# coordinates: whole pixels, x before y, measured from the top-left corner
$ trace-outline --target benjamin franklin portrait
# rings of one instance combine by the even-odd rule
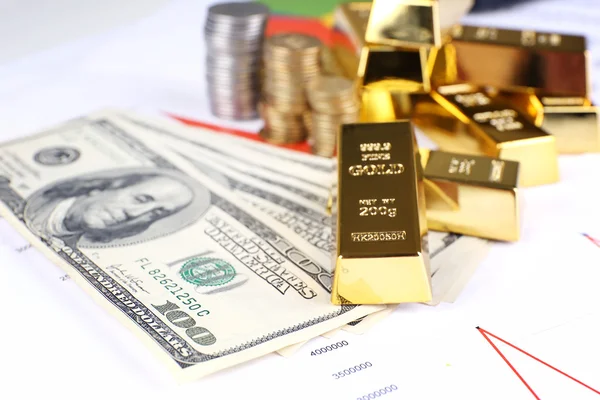
[[[54,237],[73,243],[86,244],[91,247],[101,247],[134,243],[166,235],[180,229],[194,221],[210,207],[210,192],[198,183],[182,174],[154,169],[137,169],[112,171],[77,177],[58,182],[35,193],[27,200],[24,216],[28,227],[35,233],[43,237]]]

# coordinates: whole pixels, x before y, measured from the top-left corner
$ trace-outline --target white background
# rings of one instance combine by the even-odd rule
[[[288,360],[274,354],[190,384],[178,386],[148,350],[69,280],[61,281],[62,273],[35,250],[16,251],[27,244],[0,220],[0,371],[1,398],[28,398],[57,395],[64,399],[87,398],[252,398],[271,399],[294,398],[352,399],[393,383],[400,389],[384,398],[437,399],[530,399],[534,398],[475,328],[479,325],[595,388],[600,388],[599,304],[600,250],[580,234],[586,232],[600,239],[600,219],[598,189],[599,154],[560,157],[561,183],[524,190],[525,208],[522,238],[517,244],[496,244],[458,301],[433,308],[420,305],[404,305],[362,337],[341,333],[332,340],[317,338]],[[104,107],[122,107],[151,112],[173,111],[207,121],[256,130],[257,124],[231,124],[210,117],[204,93],[202,27],[207,2],[200,0],[74,1],[1,0],[0,5],[0,140],[15,138],[72,117]],[[468,17],[471,23],[587,34],[595,78],[598,74],[600,6],[596,0],[541,0],[507,11]],[[595,399],[598,395],[495,341],[541,399]],[[368,360],[374,367],[335,382],[331,374]],[[312,349],[344,339],[351,344],[328,355],[309,356]],[[598,85],[594,85],[594,98],[598,99]]]

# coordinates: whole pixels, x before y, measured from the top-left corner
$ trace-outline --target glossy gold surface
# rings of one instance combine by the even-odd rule
[[[359,122],[391,122],[397,120],[395,108],[395,103],[394,98],[390,92],[384,88],[374,87],[365,87],[362,92],[361,97],[361,105],[359,117]]]
[[[546,96],[572,96],[589,98],[591,90],[588,73],[589,63],[584,36],[565,35],[553,33],[513,30],[471,26],[456,26],[451,31],[452,40],[450,45],[456,57],[456,63],[449,65],[456,70],[445,77],[454,76],[454,80],[443,80],[444,76],[436,76],[434,86],[462,82],[466,82],[483,86],[491,86],[504,91],[534,92]]]
[[[441,150],[462,153],[487,156],[520,162],[520,172],[519,187],[525,187],[554,183],[559,180],[558,157],[555,138],[537,126],[510,104],[500,99],[489,96],[479,87],[467,83],[440,87],[431,93],[432,100],[416,106],[414,122],[427,135],[438,144]],[[456,123],[451,124],[453,117]]]
[[[422,90],[422,86],[413,82],[396,80],[376,82],[363,87],[361,97],[361,103],[360,122],[389,122],[401,119],[410,119],[412,115],[415,105],[424,94]]]
[[[600,152],[600,110],[596,106],[591,106],[588,99],[579,97],[540,97],[529,94],[507,93],[502,95],[532,119],[534,123],[555,137],[558,154],[575,154]]]
[[[353,80],[357,75],[358,67],[362,48],[366,45],[365,38],[372,2],[347,2],[337,6],[334,13],[334,39],[332,49],[337,59],[344,71],[344,75]]]
[[[495,158],[421,149],[424,170],[428,228],[432,230],[450,232],[501,241],[518,241],[520,234],[520,212],[518,189],[518,177],[519,163]]]
[[[556,139],[557,147],[560,154],[576,154],[594,152],[600,152],[600,111],[598,107],[590,106],[546,106],[544,109],[542,128],[553,135]]]
[[[391,122],[350,124],[341,126],[338,139],[338,186],[332,211],[336,244],[334,277],[331,301],[335,304],[389,304],[430,301],[432,296],[430,279],[429,256],[427,248],[427,228],[422,166],[412,126],[408,120]]]
[[[365,37],[366,43],[381,45],[387,45],[399,48],[408,48],[437,47],[441,45],[438,4],[438,0],[374,0],[370,14]]]
[[[414,91],[428,92],[431,88],[428,66],[428,50],[425,48],[415,50],[409,49],[395,49],[391,47],[383,46],[369,46],[362,49],[360,60],[357,73],[360,84],[364,86],[383,81],[387,82],[391,85],[395,80],[401,85],[413,85],[417,88]]]

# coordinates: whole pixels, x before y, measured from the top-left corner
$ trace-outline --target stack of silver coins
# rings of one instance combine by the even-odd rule
[[[245,120],[258,118],[258,101],[260,97],[261,79],[262,52],[265,30],[269,13],[268,7],[260,3],[254,2],[233,2],[217,4],[209,8],[204,30],[206,43],[206,75],[211,112],[219,118],[234,120]]]

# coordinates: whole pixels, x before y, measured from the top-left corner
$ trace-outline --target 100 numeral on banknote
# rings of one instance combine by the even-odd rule
[[[22,235],[62,268],[105,308],[117,309],[120,320],[144,338],[182,379],[193,379],[319,335],[380,309],[376,307],[333,306],[329,301],[331,275],[326,266],[330,259],[309,246],[291,230],[240,200],[171,153],[144,142],[112,120],[70,122],[48,132],[0,146],[0,212]]]

